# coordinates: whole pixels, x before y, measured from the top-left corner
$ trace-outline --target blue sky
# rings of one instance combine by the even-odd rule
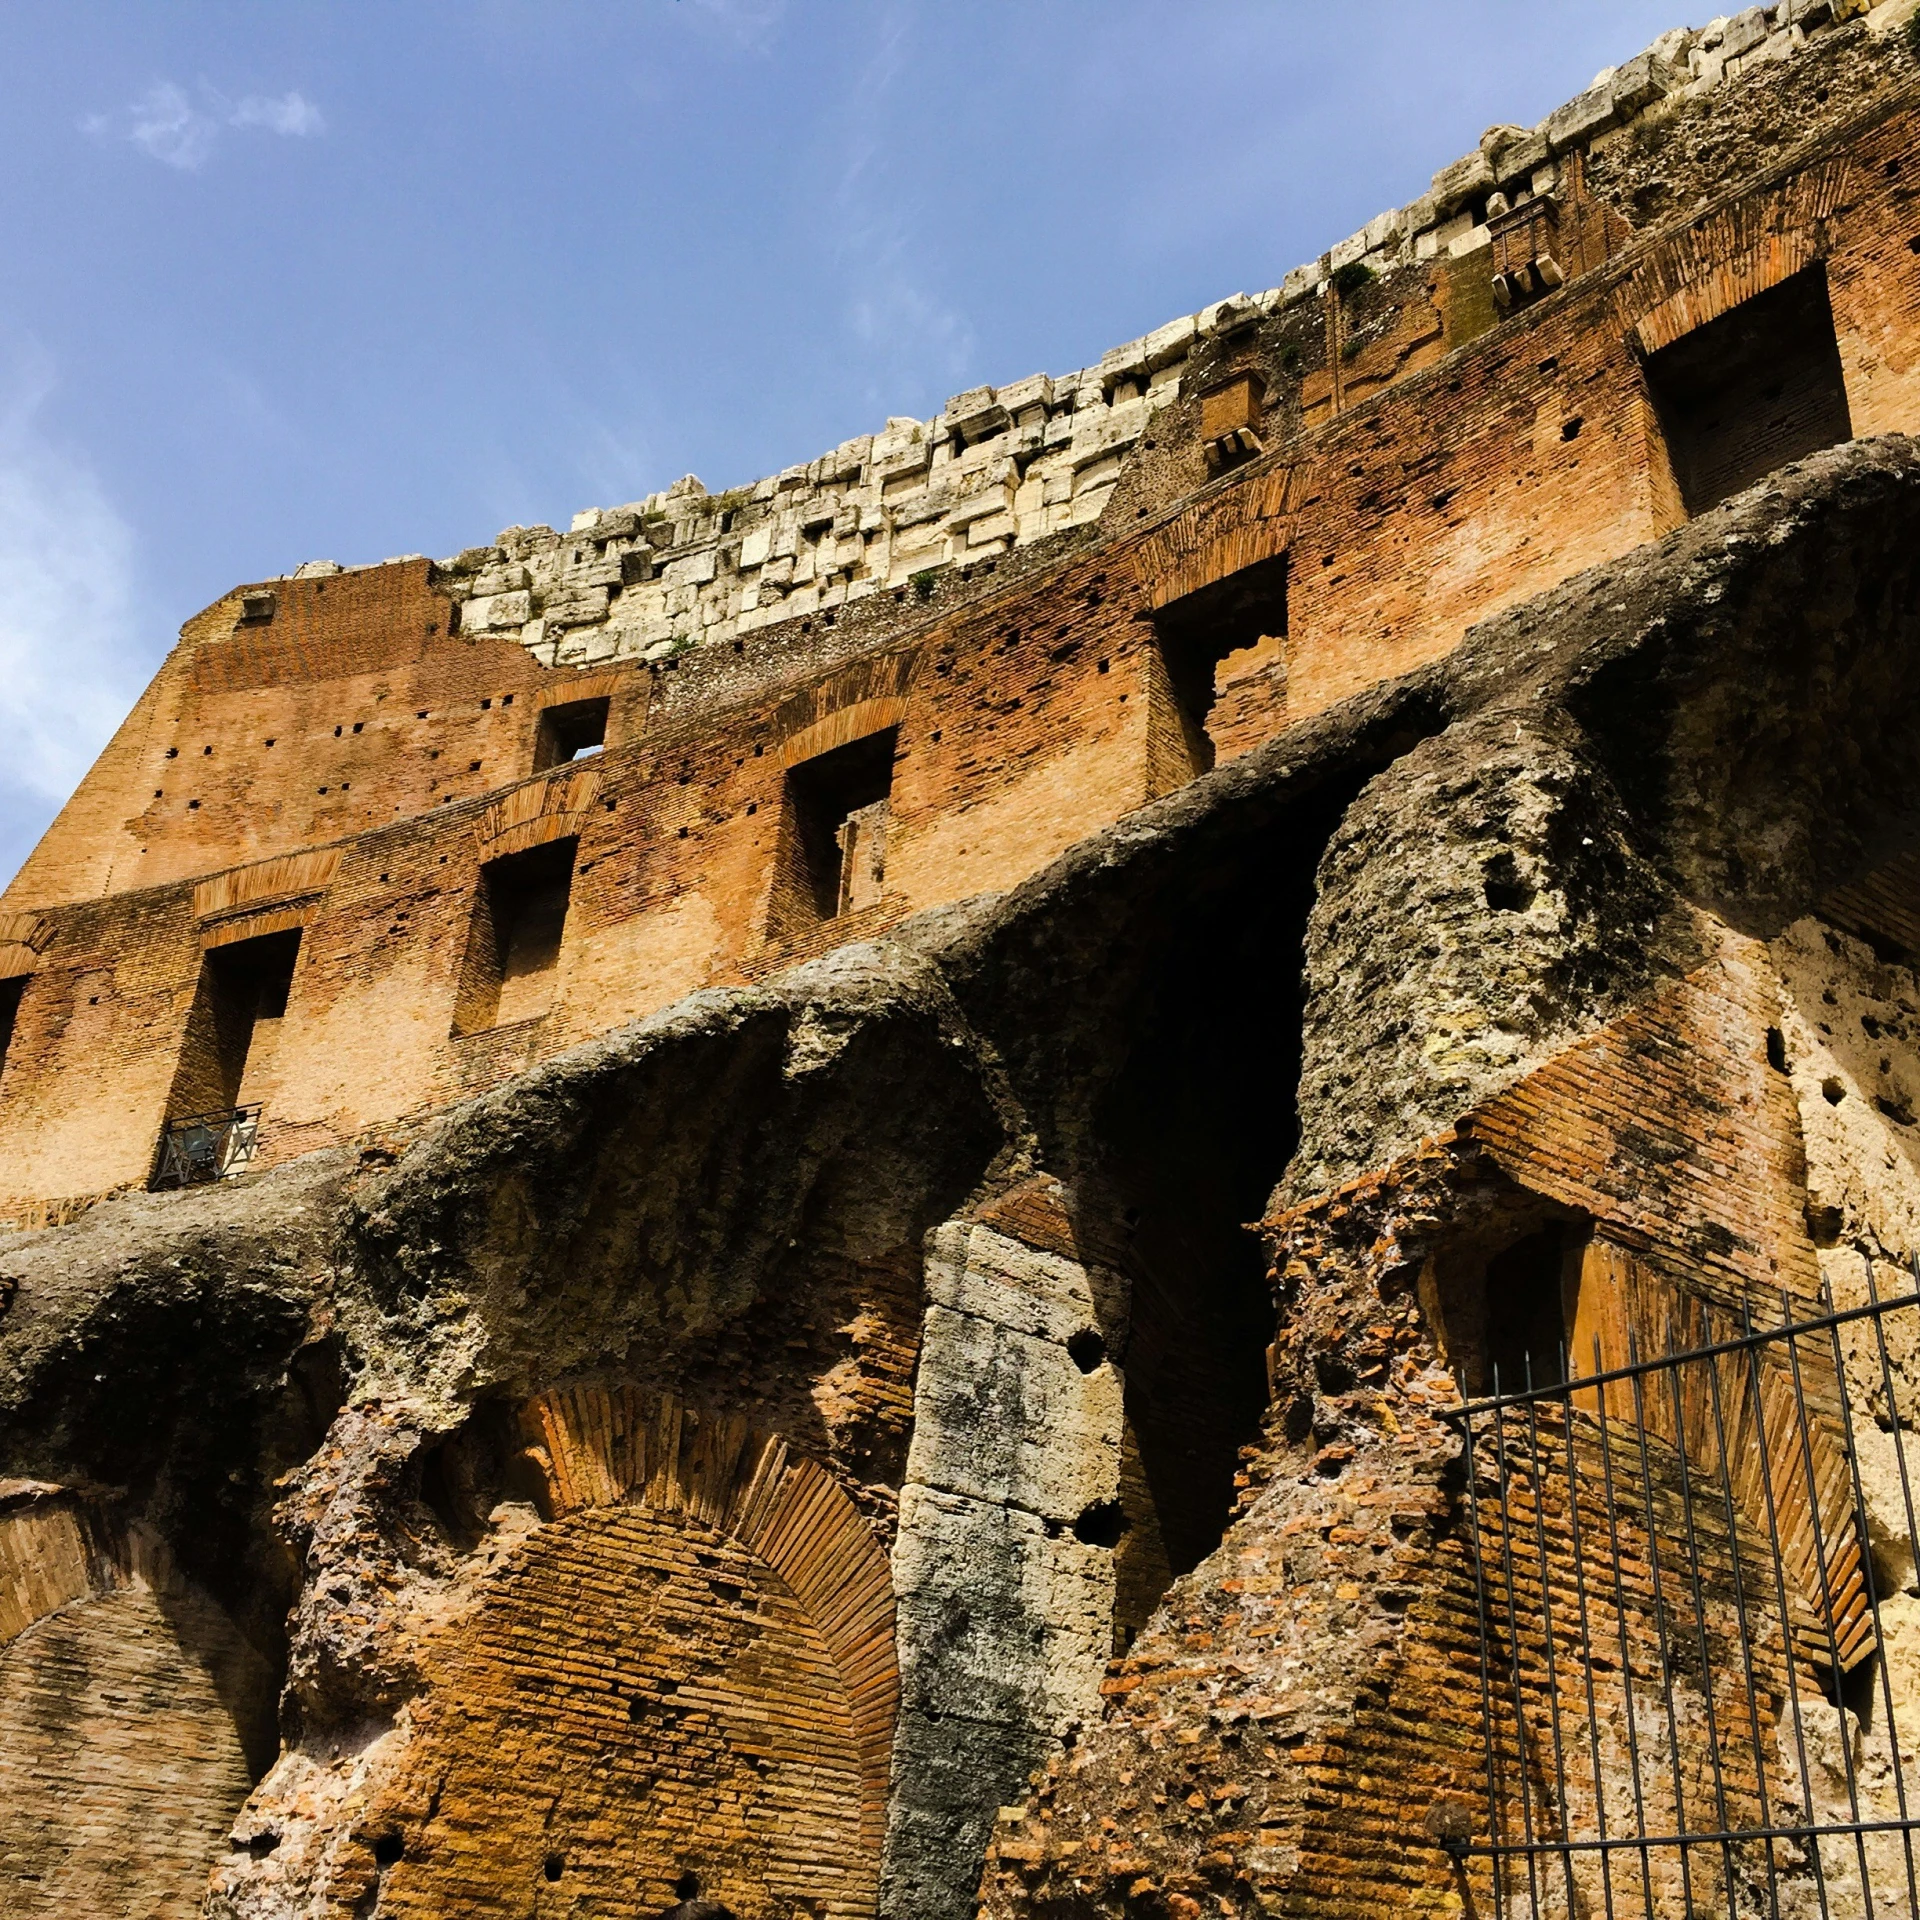
[[[413,550],[445,555],[517,521],[563,524],[578,507],[633,499],[691,470],[716,489],[770,472],[977,383],[1061,370],[1224,294],[1268,286],[1385,207],[1404,203],[1494,121],[1530,123],[1682,18],[1673,0],[1161,0],[398,0],[321,6],[291,0],[14,0],[0,12],[0,60],[12,104],[0,127],[0,717],[0,875],[10,874],[191,615],[230,586],[324,556],[353,564]]]

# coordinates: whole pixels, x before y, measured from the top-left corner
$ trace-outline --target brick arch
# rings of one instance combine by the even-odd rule
[[[921,649],[905,647],[850,663],[846,668],[783,698],[770,717],[769,738],[785,766],[901,721],[920,667]]]
[[[1853,168],[1851,160],[1837,158],[1806,169],[1770,193],[1756,194],[1703,218],[1655,249],[1613,295],[1616,323],[1641,353],[1652,354],[1806,268],[1826,254],[1825,223],[1845,196]]]
[[[1127,552],[1125,561],[1151,609],[1157,610],[1287,550],[1291,537],[1290,509],[1294,494],[1294,468],[1276,466],[1243,480],[1230,490],[1208,496],[1142,537]]]
[[[581,1899],[610,1920],[649,1920],[670,1902],[672,1880],[689,1867],[743,1920],[868,1920],[877,1906],[889,1752],[898,1687],[889,1565],[871,1531],[828,1472],[777,1437],[620,1386],[552,1390],[522,1408],[523,1470],[544,1522],[505,1553],[430,1659],[428,1687],[412,1706],[408,1760],[358,1826],[370,1864],[380,1865],[380,1913],[396,1920],[472,1912],[566,1911]]]
[[[209,1870],[226,1851],[226,1833],[272,1750],[275,1677],[217,1606],[180,1577],[163,1543],[142,1528],[125,1526],[66,1489],[15,1484],[0,1500],[0,1806],[6,1813],[7,1841],[0,1853],[0,1912],[26,1920],[87,1912],[140,1914],[143,1920],[189,1920],[200,1913]]]
[[[486,807],[475,824],[474,835],[482,860],[489,860],[578,834],[598,798],[600,771],[598,766],[572,767],[522,783]]]
[[[687,1409],[669,1395],[650,1401],[630,1387],[573,1387],[541,1395],[523,1412],[522,1425],[547,1486],[542,1506],[556,1516],[589,1507],[634,1504],[688,1517],[733,1537],[777,1572],[816,1624],[848,1683],[864,1765],[867,1812],[877,1839],[882,1826],[899,1689],[890,1567],[871,1529],[826,1469],[778,1436],[756,1432],[742,1419]]]

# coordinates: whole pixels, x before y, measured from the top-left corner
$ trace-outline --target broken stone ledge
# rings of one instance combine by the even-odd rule
[[[930,421],[899,416],[813,460],[716,495],[691,474],[635,503],[578,512],[567,530],[516,526],[443,562],[467,632],[517,640],[548,666],[591,666],[619,659],[663,660],[694,646],[730,642],[777,622],[823,613],[883,594],[929,593],[938,578],[1098,521],[1152,417],[1179,398],[1192,355],[1210,340],[1323,292],[1333,275],[1358,266],[1376,274],[1488,245],[1489,197],[1514,204],[1556,189],[1567,157],[1768,63],[1792,61],[1810,44],[1857,23],[1879,37],[1908,25],[1920,0],[1778,0],[1689,28],[1673,28],[1532,127],[1491,127],[1476,151],[1439,170],[1420,199],[1378,217],[1261,294],[1237,293],[1107,352],[1091,367],[959,392]],[[335,562],[307,562],[294,577],[335,569]]]

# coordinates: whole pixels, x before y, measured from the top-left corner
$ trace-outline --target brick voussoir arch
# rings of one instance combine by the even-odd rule
[[[755,1431],[744,1418],[688,1408],[671,1396],[648,1396],[629,1386],[582,1385],[550,1390],[525,1405],[520,1418],[529,1461],[538,1470],[542,1516],[552,1520],[595,1507],[638,1506],[677,1515],[731,1536],[777,1573],[815,1624],[845,1682],[852,1706],[864,1784],[862,1826],[876,1848],[883,1830],[891,1751],[900,1690],[890,1565],[872,1530],[826,1468],[776,1435]]]
[[[1855,169],[1850,158],[1823,161],[1792,177],[1772,193],[1753,195],[1702,216],[1684,231],[1656,244],[1612,297],[1616,324],[1643,354],[1652,354],[1813,264],[1827,253],[1826,224],[1845,196]]]

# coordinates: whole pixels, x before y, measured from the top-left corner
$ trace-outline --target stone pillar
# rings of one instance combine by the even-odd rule
[[[927,1307],[894,1566],[902,1683],[881,1911],[900,1920],[961,1920],[969,1913],[997,1809],[1025,1797],[1030,1776],[1069,1727],[1096,1718],[1112,1639],[1114,1567],[1108,1540],[1121,1474],[1122,1380],[1097,1343],[1093,1288],[1083,1265],[963,1220],[931,1235],[927,1268]]]

